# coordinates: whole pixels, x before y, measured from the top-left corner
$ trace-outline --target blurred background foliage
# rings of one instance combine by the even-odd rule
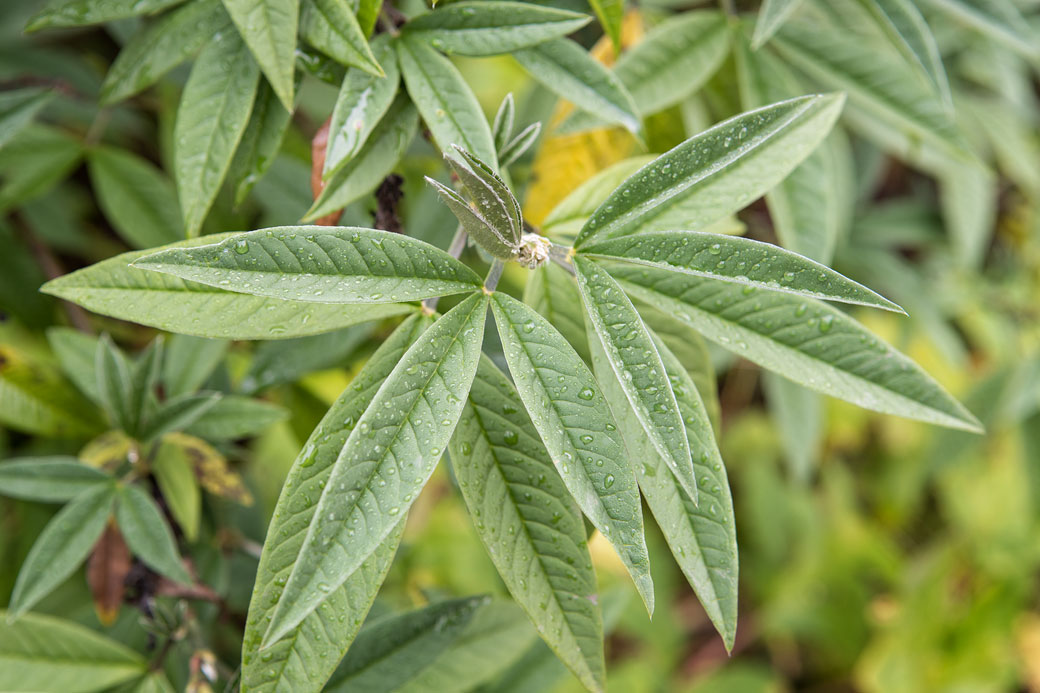
[[[923,365],[988,426],[984,438],[878,415],[766,379],[753,365],[712,351],[718,377],[719,435],[734,492],[741,567],[739,633],[729,657],[676,565],[664,559],[655,566],[658,610],[650,622],[607,543],[591,542],[608,620],[609,687],[614,691],[739,692],[775,691],[958,692],[1040,690],[1040,147],[1036,57],[1023,57],[986,36],[928,12],[943,53],[963,131],[989,169],[966,181],[955,165],[933,170],[910,155],[896,158],[850,128],[848,226],[833,256],[836,269],[905,305],[911,317],[856,311],[870,328]],[[102,430],[98,417],[57,365],[46,334],[62,324],[110,333],[131,352],[149,343],[155,331],[80,312],[36,291],[44,279],[154,241],[136,236],[107,200],[98,151],[137,157],[160,192],[170,194],[172,118],[188,68],[182,65],[145,95],[107,108],[96,106],[105,70],[142,20],[120,20],[95,28],[22,35],[25,22],[41,6],[37,0],[4,0],[0,13],[0,83],[5,88],[44,86],[54,94],[0,155],[0,456],[75,454]],[[183,664],[211,651],[221,666],[234,670],[260,544],[283,478],[303,441],[389,328],[370,324],[315,338],[263,344],[233,343],[214,366],[207,388],[263,398],[291,413],[251,438],[214,444],[256,499],[247,507],[211,491],[204,478],[199,535],[188,555],[213,594],[159,596],[150,625],[191,624],[178,644]],[[695,96],[648,119],[645,146],[620,129],[555,134],[569,110],[507,58],[455,60],[490,117],[508,92],[515,94],[520,125],[540,119],[550,127],[513,171],[529,220],[538,225],[557,202],[592,175],[631,156],[664,151],[710,123],[741,110],[732,58]],[[372,614],[419,606],[437,598],[481,593],[500,583],[442,464],[409,516],[404,542]],[[337,88],[313,76],[302,80],[298,110],[275,162],[238,207],[226,185],[204,226],[204,233],[294,223],[310,205],[310,139],[334,107]],[[454,647],[493,648],[493,661],[471,681],[483,691],[576,691],[580,688],[509,604],[494,602]],[[405,179],[401,215],[408,233],[446,248],[456,223],[421,178],[440,169],[438,152],[419,137],[398,169]],[[36,608],[87,625],[142,650],[149,639],[133,601],[157,596],[147,579],[128,583],[128,599],[111,625],[101,625],[81,570]],[[0,498],[0,603],[7,602],[18,569],[54,507]],[[630,46],[668,12],[697,2],[649,0],[627,14],[621,39]],[[751,238],[777,240],[762,202],[739,215]],[[348,206],[342,224],[370,225],[374,202],[367,198]],[[172,664],[166,672],[178,690],[190,683],[192,667]],[[648,513],[651,555],[668,553]],[[525,271],[513,264],[502,283],[518,291]],[[601,39],[593,52],[607,63],[613,59],[609,43]],[[1018,3],[1038,28],[1037,1]],[[588,26],[577,37],[591,47],[600,31]],[[567,8],[588,12],[583,1],[568,0]],[[162,238],[161,214],[149,230]]]

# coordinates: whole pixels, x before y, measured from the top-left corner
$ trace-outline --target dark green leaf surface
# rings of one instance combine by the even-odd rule
[[[343,366],[358,351],[363,349],[366,343],[373,335],[373,324],[364,324],[318,335],[290,340],[284,340],[257,345],[249,369],[240,383],[241,391],[248,393],[254,393],[274,385],[295,382],[308,373]]]
[[[234,395],[225,395],[218,400],[200,417],[185,428],[186,433],[212,441],[233,440],[260,433],[266,430],[274,424],[287,418],[289,413],[281,407],[267,402]]]
[[[63,327],[52,327],[47,330],[47,339],[64,373],[76,386],[84,394],[97,404],[101,403],[96,371],[96,358],[98,338],[75,329]]]
[[[132,267],[131,263],[145,255],[148,251],[135,251],[117,256],[51,281],[43,287],[43,291],[77,303],[90,310],[121,319],[138,322],[165,330],[203,337],[226,339],[281,339],[322,333],[362,322],[403,314],[415,309],[410,306],[393,304],[352,306],[306,303],[253,296],[217,289],[168,275]],[[226,234],[193,239],[177,243],[174,247],[192,247],[230,237]]]
[[[132,400],[133,384],[130,365],[126,358],[107,335],[103,335],[97,346],[95,357],[95,371],[97,379],[97,390],[100,396],[101,404],[114,425],[131,434],[135,433],[135,424],[138,411],[134,408]]]
[[[620,434],[597,382],[586,365],[551,324],[528,306],[501,293],[495,293],[492,305],[506,358],[520,397],[566,486],[584,513],[612,544],[631,574],[648,610],[653,611],[653,585],[649,570],[638,491]]]
[[[531,76],[553,92],[584,110],[609,123],[616,123],[635,133],[642,129],[637,104],[619,77],[589,55],[580,45],[568,39],[558,39],[543,43],[534,47],[515,52],[513,56],[528,72]]]
[[[478,292],[457,305],[429,329],[405,353],[358,422],[338,458],[308,526],[306,536],[264,636],[264,645],[273,645],[305,619],[371,555],[400,520],[427,481],[449,441],[473,379],[479,359],[488,299]]]
[[[875,307],[902,313],[901,308],[867,288],[820,264],[772,244],[734,236],[694,232],[658,232],[624,237],[584,246],[579,256],[600,257],[744,286],[752,290],[760,288],[814,298]]]
[[[497,158],[489,125],[474,94],[455,66],[423,40],[405,36],[396,42],[400,68],[408,93],[430,131],[434,141],[442,152],[452,152],[452,144],[462,147],[493,167],[497,169]]]
[[[300,0],[222,0],[224,6],[255,59],[286,110],[293,111],[294,73],[297,30],[300,12]]]
[[[235,205],[241,204],[254,186],[263,176],[274,161],[290,124],[291,114],[285,109],[268,83],[264,81],[260,85],[250,118],[229,169],[228,177],[235,190]]]
[[[84,149],[79,138],[58,129],[38,124],[31,124],[21,130],[18,137],[0,151],[0,180],[4,181],[0,188],[0,213],[44,194],[65,178],[80,162]]]
[[[319,50],[346,66],[356,67],[377,77],[383,75],[385,62],[382,57],[375,56],[358,22],[354,12],[347,0],[302,0],[300,24],[300,33],[303,39]]]
[[[261,558],[247,621],[243,652],[243,691],[271,691],[305,682],[319,689],[335,669],[338,657],[314,658],[312,652],[333,646],[341,657],[359,630],[393,558],[403,527],[403,519],[372,555],[337,590],[332,590],[322,606],[305,618],[292,634],[260,653],[259,647],[284,584],[297,560],[323,488],[327,485],[333,467],[357,422],[368,408],[377,391],[411,345],[430,324],[429,318],[416,315],[407,320],[383,343],[316,427],[292,467],[279,499]]]
[[[207,380],[217,366],[224,358],[228,348],[227,341],[199,338],[186,335],[173,334],[166,342],[161,378],[164,392],[168,398],[196,391]]]
[[[453,153],[446,157],[448,164],[458,177],[467,193],[494,230],[501,236],[505,243],[515,246],[519,244],[523,230],[522,213],[518,202],[507,185],[488,165],[465,150],[455,147]]]
[[[545,640],[589,690],[603,690],[605,674],[602,645],[602,622],[596,602],[596,585],[582,517],[552,463],[513,385],[488,357],[483,357],[451,444],[451,460],[459,486],[480,536],[505,584]]]
[[[631,413],[692,500],[697,501],[697,486],[681,414],[660,356],[646,328],[631,302],[620,287],[600,266],[582,257],[574,257],[574,265],[579,289],[591,338],[598,339],[612,371],[600,373],[597,378],[601,382],[612,373],[629,405],[626,416]],[[615,407],[615,417],[625,411],[623,407]]]
[[[413,238],[384,231],[351,227],[294,226],[258,230],[231,237],[216,245],[162,251],[137,260],[135,266],[234,291],[253,295],[320,303],[382,303],[414,300],[471,290],[481,285],[480,278],[470,269],[440,249]]]
[[[21,130],[25,128],[40,111],[45,106],[54,98],[56,92],[35,88],[26,88],[0,93],[0,148],[13,139]]]
[[[463,231],[485,251],[493,257],[502,260],[509,260],[515,257],[517,252],[517,245],[509,242],[503,234],[487,217],[483,210],[475,209],[476,205],[469,204],[459,193],[431,178],[427,177],[425,181],[436,190],[441,199],[456,217]]]
[[[183,237],[183,225],[174,187],[165,175],[148,162],[127,151],[97,147],[89,152],[87,158],[89,174],[100,206],[113,227],[130,246],[136,248],[150,248],[174,242]]]
[[[223,30],[232,30],[229,18],[219,0],[192,0],[134,36],[119,54],[109,69],[101,89],[101,103],[112,104],[135,94],[158,81],[163,75],[196,53],[217,33]]]
[[[567,35],[579,29],[590,21],[591,17],[566,10],[506,0],[494,2],[455,2],[407,22],[405,33],[429,42],[433,47],[446,53],[473,56],[488,56],[508,53]]]
[[[0,690],[21,693],[89,693],[107,689],[140,676],[146,671],[147,663],[140,655],[119,643],[81,625],[48,616],[26,614],[14,623],[8,623],[10,613],[0,612]]]
[[[194,581],[183,565],[172,534],[160,509],[148,494],[135,484],[120,487],[116,500],[115,516],[121,532],[131,552],[147,565],[166,577],[186,585],[191,585]]]
[[[66,505],[55,515],[36,539],[18,574],[9,605],[8,621],[13,621],[59,585],[77,569],[90,552],[103,530],[108,519],[116,491],[112,484],[101,484],[85,490]]]
[[[62,502],[69,501],[80,493],[99,484],[107,481],[110,477],[103,472],[80,462],[75,458],[54,456],[16,459],[0,464],[0,494],[11,497],[42,502]]]
[[[580,246],[594,239],[602,240],[642,232],[672,229],[697,230],[743,207],[776,185],[816,147],[833,125],[845,101],[841,95],[818,95],[792,99],[732,118],[690,139],[656,159],[625,181],[596,211],[583,228],[574,245]]]
[[[208,414],[219,402],[222,398],[219,393],[188,393],[169,399],[148,419],[146,424],[140,432],[139,437],[144,441],[149,442],[167,433],[184,429]]]
[[[778,292],[755,290],[747,294],[742,287],[691,276],[684,276],[649,268],[618,265],[609,267],[611,274],[633,295],[679,317],[709,339],[808,388],[846,400],[866,408],[969,431],[980,431],[977,420],[912,361],[881,341],[843,313],[817,301]]]
[[[142,15],[157,13],[167,8],[181,3],[186,0],[66,0],[62,2],[52,3],[30,19],[25,28],[26,33],[48,28],[85,26]]]

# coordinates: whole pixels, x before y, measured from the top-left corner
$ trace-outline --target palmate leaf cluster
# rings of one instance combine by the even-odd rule
[[[0,99],[0,172],[18,169],[30,147],[49,160],[4,178],[0,210],[40,195],[84,159],[100,208],[133,249],[50,281],[42,290],[96,313],[176,333],[165,356],[159,340],[132,362],[109,341],[56,332],[51,341],[69,376],[120,433],[121,466],[144,450],[161,497],[182,497],[173,487],[196,487],[198,472],[164,470],[166,453],[249,436],[283,414],[269,405],[236,395],[197,391],[210,375],[185,366],[190,382],[172,385],[177,359],[220,360],[202,340],[314,339],[315,350],[328,348],[355,326],[383,320],[395,326],[315,427],[288,473],[263,546],[243,638],[242,690],[405,690],[451,676],[436,667],[459,632],[507,616],[504,605],[477,598],[442,601],[415,612],[364,622],[395,557],[412,506],[442,459],[449,465],[474,526],[510,594],[544,641],[589,691],[605,688],[604,623],[588,541],[594,529],[611,544],[651,615],[655,606],[650,561],[641,507],[645,501],[676,561],[729,650],[736,636],[738,564],[733,502],[716,438],[718,414],[704,339],[771,372],[770,399],[813,407],[819,392],[869,409],[976,433],[981,424],[926,372],[832,303],[900,312],[900,306],[830,268],[850,225],[851,132],[938,178],[959,265],[977,266],[984,250],[995,181],[984,159],[990,152],[1023,189],[1038,184],[1036,168],[1004,142],[975,142],[965,121],[993,112],[1013,134],[1026,127],[1021,116],[949,79],[932,25],[952,24],[1007,49],[1010,61],[1036,59],[1037,39],[1011,2],[847,0],[835,3],[768,1],[756,16],[701,9],[666,16],[608,69],[570,35],[588,28],[591,16],[543,5],[465,0],[415,12],[348,0],[75,0],[43,10],[28,23],[30,31],[149,17],[125,42],[99,90],[99,101],[114,112],[190,60],[169,133],[173,181],[134,153],[31,122],[55,96],[33,87]],[[113,514],[134,556],[168,579],[192,584],[162,512],[124,467],[49,458],[0,466],[10,495],[66,504],[53,523],[70,531],[42,536],[26,561],[7,616],[16,620],[5,638],[68,627],[24,612],[83,562]],[[523,218],[511,170],[543,135],[537,123],[521,128],[511,96],[491,124],[451,56],[488,57],[509,53],[534,81],[576,107],[556,125],[563,134],[618,127],[645,142],[649,117],[679,107],[690,136],[663,154],[618,163],[561,201],[537,229]],[[290,129],[301,84],[316,78],[338,87],[313,203],[296,223],[233,233],[219,222],[222,190],[242,204],[274,162]],[[357,226],[309,225],[371,194],[399,167],[421,133],[446,156],[446,167],[428,180],[459,223],[454,244],[446,250],[408,234]],[[108,667],[93,691],[144,672],[135,655],[83,632],[68,633],[69,641]],[[764,196],[781,247],[733,235],[736,213]],[[622,49],[623,4],[589,3],[612,47]],[[167,508],[189,543],[199,525],[197,500]],[[504,264],[528,267],[522,299],[498,287]],[[259,391],[267,374],[256,368],[248,376]]]

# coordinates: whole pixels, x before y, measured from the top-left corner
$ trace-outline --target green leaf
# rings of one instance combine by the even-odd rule
[[[99,340],[95,356],[95,371],[97,379],[97,390],[100,396],[101,405],[109,416],[112,424],[131,434],[135,433],[135,424],[137,412],[133,405],[133,384],[130,365],[123,353],[115,345],[107,334]]]
[[[927,0],[929,4],[941,10],[954,19],[967,25],[1000,42],[1024,56],[1033,59],[1040,57],[1040,34],[1032,28],[1026,19],[1011,0]]]
[[[46,193],[79,165],[83,152],[83,146],[79,139],[61,130],[38,124],[31,124],[21,130],[17,138],[9,142],[0,152],[0,213],[34,199]]]
[[[291,113],[284,108],[268,83],[265,81],[260,84],[249,121],[246,127],[229,168],[228,177],[235,190],[235,204],[240,205],[246,198],[253,187],[264,175],[277,156],[291,120]]]
[[[286,110],[292,112],[294,105],[294,73],[297,29],[300,15],[300,0],[222,0],[224,6],[250,51]],[[255,81],[244,72],[236,76],[236,81],[240,79],[248,83]],[[245,85],[240,85],[241,93],[245,93]],[[232,74],[236,71],[230,68],[227,72]],[[255,91],[255,83],[249,88]]]
[[[161,379],[165,395],[170,398],[196,391],[210,376],[219,363],[224,359],[229,346],[226,341],[201,338],[176,334],[167,339],[163,362]]]
[[[606,34],[610,37],[615,53],[620,53],[622,48],[621,43],[621,30],[624,17],[624,0],[590,0],[589,2]]]
[[[542,126],[541,122],[534,122],[526,127],[499,152],[500,160],[500,164],[503,169],[511,165],[526,153],[534,144],[540,135]]]
[[[151,568],[171,579],[189,586],[194,582],[190,574],[184,567],[173,536],[164,518],[160,509],[144,490],[135,485],[127,485],[120,488],[117,495],[115,515],[121,532],[131,552]]]
[[[459,179],[468,196],[476,205],[480,213],[488,222],[490,226],[505,243],[515,246],[519,245],[523,230],[522,213],[518,202],[507,185],[487,164],[463,149],[456,146],[453,152],[445,156],[449,165]]]
[[[313,520],[318,498],[327,484],[333,468],[355,425],[369,407],[376,393],[412,344],[432,322],[426,316],[414,315],[399,326],[380,346],[315,428],[292,467],[278,501],[261,558],[247,621],[243,650],[243,690],[274,691],[283,685],[301,686],[305,683],[313,689],[321,688],[356,635],[390,565],[403,529],[403,519],[371,556],[338,589],[332,590],[322,606],[307,616],[292,635],[270,646],[261,654],[258,650],[283,586],[300,554],[306,529]],[[339,655],[317,659],[308,654],[334,646]]]
[[[39,112],[46,105],[54,98],[56,92],[35,88],[26,88],[0,93],[0,150],[26,127]]]
[[[677,316],[707,338],[754,362],[812,390],[835,396],[866,408],[964,430],[980,431],[978,421],[911,360],[890,347],[843,313],[823,303],[780,292],[754,290],[748,295],[742,287],[687,275],[679,275],[652,268],[615,265],[608,270],[630,294]]]
[[[585,15],[561,9],[505,0],[495,2],[471,1],[456,2],[419,16],[405,24],[404,32],[416,38],[427,41],[435,48],[445,53],[481,57],[509,53],[567,35],[586,25],[592,19]]]
[[[372,41],[372,47],[385,71],[385,76],[375,76],[358,69],[348,70],[339,93],[330,123],[327,149],[323,171],[323,178],[327,179],[340,170],[358,154],[391,106],[397,94],[400,78],[394,49],[387,35],[382,35]]]
[[[513,132],[515,117],[515,102],[512,92],[509,92],[501,103],[494,119],[492,126],[492,132],[496,150],[500,153],[506,145]]]
[[[504,294],[495,293],[491,302],[506,358],[520,397],[566,486],[584,513],[612,544],[633,578],[649,612],[653,611],[653,588],[644,536],[640,502],[633,473],[626,456],[624,445],[599,386],[586,365],[551,324],[528,306]]]
[[[556,471],[513,385],[488,357],[483,357],[451,444],[451,460],[459,486],[480,537],[505,584],[545,640],[589,690],[603,690],[605,675],[602,646],[603,628],[596,600],[596,582],[588,549],[582,517]]]
[[[940,188],[940,207],[949,233],[954,256],[959,266],[967,268],[978,268],[984,260],[998,221],[998,203],[1000,194],[998,181],[992,170],[980,163],[951,167],[939,178]]]
[[[78,389],[96,403],[101,403],[96,370],[96,360],[98,337],[81,332],[73,328],[53,327],[47,330],[47,339],[65,375],[75,384]]]
[[[88,168],[99,205],[112,226],[132,248],[150,248],[177,241],[181,238],[183,225],[175,191],[170,181],[152,164],[126,151],[102,147],[91,150],[87,155]]]
[[[265,645],[275,644],[318,607],[331,591],[340,586],[379,545],[397,524],[432,473],[456,425],[478,363],[488,300],[484,293],[475,293],[450,311],[421,336],[403,356],[360,419],[339,456],[316,508],[297,560],[287,580],[264,637]],[[354,531],[364,521],[364,532]]]
[[[808,483],[818,459],[823,432],[823,403],[820,395],[775,374],[767,372],[762,374],[762,384],[769,411],[779,433],[784,456],[792,479],[801,484]]]
[[[252,296],[213,288],[168,275],[135,268],[131,264],[151,251],[135,251],[117,256],[53,280],[42,287],[42,291],[76,303],[92,311],[169,331],[202,337],[226,339],[281,339],[316,334],[359,323],[412,312],[413,306],[392,304],[357,306],[307,303]],[[189,248],[233,237],[233,233],[181,241],[166,248]]]
[[[132,432],[136,435],[140,433],[141,425],[144,421],[154,414],[157,403],[157,391],[162,363],[164,339],[160,336],[153,340],[149,346],[137,357],[132,369],[132,381],[131,396],[129,402],[133,426]]]
[[[588,364],[589,360],[588,345],[580,298],[574,278],[567,270],[554,263],[548,263],[532,272],[524,289],[523,300],[557,329],[583,360]]]
[[[400,68],[408,93],[430,131],[436,145],[443,152],[452,152],[452,145],[460,146],[497,169],[497,158],[489,125],[474,94],[455,66],[446,58],[424,41],[406,36],[396,41]]]
[[[184,0],[66,0],[65,2],[53,3],[30,18],[25,28],[26,33],[37,31],[45,28],[74,27],[96,24],[132,17],[157,13],[165,9],[184,2]]]
[[[197,235],[228,171],[236,148],[249,122],[258,86],[259,73],[257,65],[236,32],[226,31],[215,35],[196,60],[184,89],[178,110],[174,132],[175,150],[175,174],[185,228],[189,237]]]
[[[8,344],[0,344],[0,422],[15,430],[41,435],[63,438],[88,436],[98,433],[102,423],[95,408],[61,377],[54,365],[39,361]]]
[[[352,66],[378,77],[384,76],[384,69],[381,64],[385,64],[382,58],[377,60],[360,26],[354,12],[346,0],[303,0],[300,19],[300,33],[302,38],[316,48],[345,66]]]
[[[923,141],[958,159],[965,159],[965,146],[938,93],[922,90],[920,78],[912,65],[908,65],[884,45],[864,35],[850,41],[841,31],[821,30],[818,24],[789,22],[771,44],[789,63],[828,88],[845,91],[848,95],[850,114],[862,112],[863,118],[893,129],[915,141]],[[858,117],[849,121],[859,128]]]
[[[636,102],[619,77],[589,55],[580,45],[568,39],[556,39],[513,53],[513,57],[520,63],[531,76],[551,91],[582,109],[609,123],[617,123],[634,133],[640,132],[642,127]]]
[[[841,156],[843,151],[840,131],[836,130],[776,187],[766,193],[766,199],[777,235],[782,245],[800,254],[825,264],[830,262],[839,238],[847,229],[852,212],[843,193],[845,181],[851,176],[852,163]],[[753,109],[805,91],[784,64],[768,51],[752,52],[744,40],[738,38],[736,50],[738,80],[743,108]]]
[[[867,288],[818,263],[769,243],[728,235],[678,231],[650,233],[624,237],[584,246],[579,255],[619,261],[743,286],[749,293],[759,288],[813,298],[874,307],[901,313],[901,308]]]
[[[635,233],[679,228],[697,230],[743,207],[777,184],[815,148],[832,127],[845,101],[841,95],[817,95],[793,99],[737,116],[691,138],[659,157],[622,183],[588,220],[575,242],[576,248],[594,239],[602,240]]]
[[[133,693],[176,693],[176,691],[165,675],[161,672],[153,672],[141,680],[133,690]]]
[[[494,258],[501,260],[511,260],[517,256],[518,245],[507,240],[495,225],[487,219],[488,215],[475,203],[471,206],[460,194],[430,177],[426,177],[426,182],[436,190],[440,198],[456,217],[463,231],[485,251]]]
[[[661,341],[655,340],[669,380],[673,383],[690,449],[693,453],[696,474],[700,481],[699,494],[702,499],[698,505],[692,502],[636,421],[618,412],[618,419],[631,455],[642,462],[635,470],[641,490],[676,560],[712,622],[722,636],[727,650],[732,650],[737,626],[737,586],[738,564],[733,508],[726,475],[707,413],[694,384],[678,360]],[[601,344],[593,339],[590,343],[596,374],[604,373],[600,380],[608,394],[608,401],[625,402],[618,381],[606,373],[611,368]]]
[[[558,238],[571,242],[588,219],[595,211],[623,181],[653,160],[653,156],[639,156],[620,161],[600,171],[577,187],[555,206],[542,223],[541,231],[552,238]]]
[[[234,395],[225,395],[218,400],[205,412],[205,416],[197,419],[185,428],[186,433],[212,441],[234,440],[263,432],[274,424],[287,418],[289,413],[284,408],[267,402]]]
[[[253,295],[320,303],[379,303],[415,300],[473,290],[481,285],[481,280],[471,269],[440,249],[410,237],[385,231],[352,227],[294,226],[258,230],[237,235],[214,245],[161,251],[137,260],[133,266],[169,274],[185,279]]]
[[[152,473],[172,517],[179,525],[187,541],[194,542],[198,537],[201,496],[197,480],[190,461],[184,448],[168,441],[161,441],[151,466]]]
[[[138,436],[143,442],[150,442],[172,431],[183,430],[211,411],[222,398],[221,393],[186,393],[166,401],[148,420]]]
[[[673,391],[660,356],[646,328],[631,302],[614,280],[598,265],[582,257],[574,257],[574,263],[578,287],[591,333],[601,344],[613,374],[629,404],[627,410],[617,402],[614,408],[615,416],[632,414],[678,481],[693,501],[697,502],[697,486],[683,423]],[[597,378],[601,384],[609,374],[608,370]]]
[[[82,492],[99,484],[107,481],[111,478],[102,471],[81,463],[76,458],[55,456],[51,457],[20,458],[0,464],[0,493],[6,496],[28,500],[44,502],[62,502],[69,501]]]
[[[251,394],[274,385],[295,382],[308,373],[347,365],[349,359],[373,337],[373,324],[363,324],[324,334],[290,340],[262,343],[255,349],[249,369],[240,382],[240,388],[243,392]]]
[[[101,104],[110,105],[135,94],[158,81],[163,75],[196,53],[216,34],[231,29],[230,21],[219,0],[192,0],[136,34],[123,48],[109,69],[101,89]]]
[[[408,146],[414,138],[418,127],[418,114],[415,107],[402,92],[395,100],[358,153],[333,175],[322,192],[304,216],[304,221],[309,221],[333,212],[370,193],[394,170]]]
[[[103,530],[108,519],[115,493],[113,484],[100,484],[84,490],[57,513],[36,539],[18,574],[9,605],[8,623],[15,620],[69,577],[87,557]]]
[[[146,671],[146,662],[140,655],[117,642],[78,624],[48,616],[26,614],[14,623],[10,623],[10,613],[0,612],[0,689],[14,693],[90,693],[107,689],[140,676]]]
[[[373,693],[398,690],[433,662],[454,643],[480,608],[489,603],[489,597],[471,597],[443,601],[418,610],[387,616],[365,627],[347,654],[326,690],[332,693]]]
[[[371,37],[380,12],[382,7],[382,0],[357,0],[357,2],[352,4],[357,6],[356,17],[359,25],[366,37]]]
[[[752,48],[756,50],[765,44],[780,28],[801,4],[802,0],[764,0],[755,24],[754,35],[752,41]]]

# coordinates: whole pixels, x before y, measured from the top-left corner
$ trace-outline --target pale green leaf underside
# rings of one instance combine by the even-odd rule
[[[378,230],[352,227],[292,226],[258,230],[234,236],[214,245],[166,250],[138,259],[133,266],[164,273],[230,291],[274,298],[320,303],[383,303],[415,300],[473,290],[481,285],[481,280],[471,269],[440,249],[408,236]]]
[[[402,357],[352,431],[333,468],[315,511],[297,560],[292,569],[264,637],[264,646],[277,642],[311,613],[371,555],[397,524],[428,480],[450,439],[477,368],[488,301],[484,293],[475,293],[451,310],[422,335]]]
[[[109,479],[108,475],[99,470],[81,463],[76,458],[55,456],[16,459],[0,464],[0,494],[11,497],[44,502],[60,502],[69,501],[83,491]]]
[[[335,670],[339,657],[315,657],[314,653],[333,649],[342,656],[358,632],[392,560],[404,526],[403,519],[365,562],[339,588],[332,590],[321,606],[305,618],[287,637],[259,652],[260,645],[283,586],[299,556],[307,529],[313,519],[322,490],[326,486],[333,467],[351,432],[380,387],[407,350],[432,321],[416,314],[404,322],[384,341],[315,428],[292,466],[279,498],[261,557],[246,625],[243,649],[243,691],[281,691],[306,684],[319,689]]]
[[[757,49],[767,42],[780,28],[799,6],[803,0],[764,0],[756,20],[752,44],[753,48]]]
[[[44,285],[43,291],[78,304],[94,312],[175,332],[203,337],[230,339],[281,339],[322,333],[359,323],[411,312],[414,307],[400,304],[352,305],[307,303],[254,296],[217,289],[169,275],[136,268],[130,264],[152,251],[133,251],[109,259],[51,281]],[[180,242],[169,247],[189,248],[232,237],[234,234],[219,234]]]
[[[642,232],[677,229],[698,230],[745,206],[777,184],[815,148],[832,127],[845,101],[841,95],[815,95],[788,100],[735,117],[691,138],[653,161],[625,181],[596,211],[583,228],[575,243],[577,248],[595,239],[600,240]]]
[[[121,532],[131,552],[150,567],[166,577],[189,586],[194,582],[190,574],[183,565],[173,536],[158,506],[142,489],[136,486],[125,486],[118,492],[115,516]]]
[[[0,611],[0,690],[21,693],[87,693],[107,689],[142,675],[146,669],[146,662],[141,656],[117,642],[78,624],[48,616],[26,614],[14,623],[8,623],[10,614]]]
[[[551,461],[513,385],[488,357],[483,357],[451,444],[451,459],[456,478],[479,535],[511,594],[526,612],[539,633],[589,690],[603,690],[605,674],[602,621],[596,602],[596,585],[582,517]]]
[[[977,420],[912,361],[878,339],[845,314],[821,302],[784,293],[756,290],[746,294],[740,286],[653,269],[611,264],[609,270],[630,294],[675,315],[699,331],[703,336],[752,361],[809,388],[870,409],[969,431],[980,431]]]
[[[1034,30],[1011,0],[927,0],[930,4],[944,11],[952,17],[1001,42],[1027,57],[1035,59],[1040,56],[1040,33]]]
[[[597,383],[586,365],[550,323],[528,306],[501,293],[496,293],[491,302],[507,362],[519,394],[563,481],[583,512],[611,543],[631,574],[648,610],[653,611],[653,592],[637,487],[626,456],[623,442]]]
[[[225,8],[286,110],[293,111],[294,74],[297,30],[300,11],[300,0],[222,0]]]
[[[623,411],[627,417],[632,414],[688,494],[696,503],[697,487],[682,419],[668,378],[659,354],[633,305],[621,288],[600,266],[585,258],[575,256],[573,260],[587,324],[591,326],[590,337],[598,340],[629,407],[626,412],[620,405],[614,408],[615,418]],[[604,376],[597,377],[602,384]]]
[[[769,243],[733,236],[695,232],[657,232],[624,237],[584,246],[579,255],[625,262],[745,286],[749,291],[760,288],[813,298],[874,307],[903,313],[900,307],[869,289],[818,263]]]

